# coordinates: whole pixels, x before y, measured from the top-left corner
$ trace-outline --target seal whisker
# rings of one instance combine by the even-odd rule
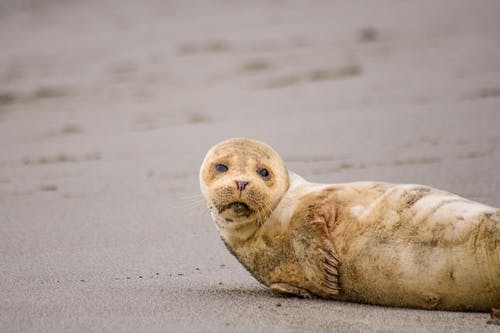
[[[259,206],[256,211],[258,215],[257,222],[260,228],[261,224],[262,226],[263,220],[261,209]]]
[[[262,206],[264,213],[264,218],[263,222],[265,222],[265,220],[267,220],[272,213],[272,210],[264,200]]]

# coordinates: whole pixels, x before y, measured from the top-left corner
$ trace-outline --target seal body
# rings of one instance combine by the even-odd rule
[[[278,154],[270,147],[258,141],[247,139],[232,139],[218,144],[208,152],[200,171],[200,185],[215,223],[227,247],[253,276],[276,293],[304,297],[316,296],[325,298],[374,304],[429,309],[486,311],[500,306],[500,210],[465,199],[457,195],[420,185],[403,185],[375,182],[360,182],[340,184],[314,184],[287,170]]]

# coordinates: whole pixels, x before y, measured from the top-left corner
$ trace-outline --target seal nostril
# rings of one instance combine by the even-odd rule
[[[248,184],[250,182],[237,180],[234,182],[236,182],[236,186],[239,191],[243,191]]]

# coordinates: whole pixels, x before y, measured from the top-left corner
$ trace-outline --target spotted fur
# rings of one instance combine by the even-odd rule
[[[208,152],[200,171],[200,184],[217,227],[229,250],[256,279],[278,294],[302,297],[318,297],[383,305],[432,309],[487,311],[493,307],[500,308],[500,210],[465,199],[457,195],[420,185],[404,185],[375,182],[361,182],[331,185],[310,183],[286,169],[279,155],[270,147],[257,141],[248,139],[232,139],[218,144]],[[213,164],[221,162],[229,166],[228,172],[218,173]],[[264,179],[256,172],[263,166],[271,172],[268,180]],[[237,180],[249,182],[245,188],[238,187]]]

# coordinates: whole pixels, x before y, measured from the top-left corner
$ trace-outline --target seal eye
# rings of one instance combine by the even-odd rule
[[[269,171],[265,168],[259,168],[257,171],[257,172],[264,180],[268,180],[270,177],[270,175]]]
[[[222,163],[219,163],[214,166],[216,167],[214,167],[217,172],[222,173],[227,172],[228,170],[228,166],[226,164]]]

